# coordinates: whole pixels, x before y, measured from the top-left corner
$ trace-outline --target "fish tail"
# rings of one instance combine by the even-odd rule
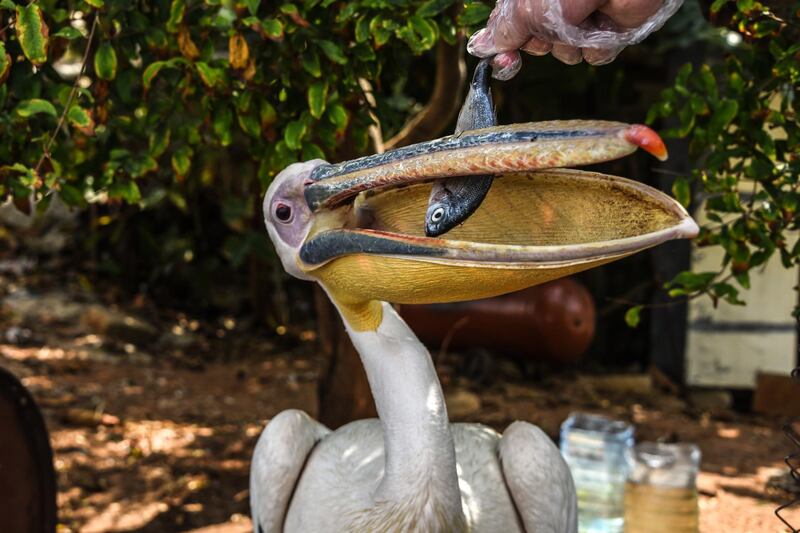
[[[491,66],[492,57],[488,57],[480,60],[473,74],[472,85],[481,87],[485,87],[489,85],[490,76],[492,71]]]

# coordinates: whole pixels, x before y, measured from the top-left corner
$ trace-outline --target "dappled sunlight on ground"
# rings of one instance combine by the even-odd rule
[[[156,325],[147,342],[135,342],[136,331],[120,330],[129,337],[120,342],[90,323],[103,320],[95,303],[91,321],[81,320],[80,310],[69,306],[69,320],[47,321],[34,314],[6,312],[0,322],[0,332],[12,327],[30,328],[26,342],[0,341],[0,364],[14,372],[33,393],[50,428],[59,488],[58,502],[62,532],[132,532],[193,531],[207,533],[234,533],[250,531],[248,477],[250,455],[265,421],[286,408],[300,408],[314,415],[317,409],[316,385],[323,365],[310,342],[278,347],[246,330],[237,334],[235,322],[209,328],[210,336],[187,343],[175,336],[187,336],[204,327],[184,317],[181,322]],[[464,361],[456,353],[439,356],[438,365],[454,421],[480,421],[501,430],[518,418],[536,423],[556,439],[560,423],[574,410],[603,413],[636,423],[638,440],[696,441],[704,452],[699,484],[702,531],[781,532],[781,526],[772,513],[777,504],[786,500],[787,492],[771,486],[772,478],[786,471],[781,459],[789,448],[778,420],[739,414],[726,410],[708,412],[692,408],[678,397],[638,383],[632,389],[584,376],[562,373],[532,383],[510,365],[500,362],[489,385],[480,386],[458,372]],[[218,355],[227,342],[239,346],[238,353]],[[790,515],[800,523],[800,511]]]

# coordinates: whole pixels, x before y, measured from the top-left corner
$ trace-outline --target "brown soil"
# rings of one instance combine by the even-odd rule
[[[66,323],[7,312],[0,323],[0,333],[16,326],[31,329],[26,341],[6,340],[0,344],[0,364],[15,373],[33,393],[43,411],[51,433],[58,479],[61,532],[163,531],[250,532],[248,497],[249,457],[262,426],[279,411],[290,407],[316,413],[316,384],[323,361],[315,355],[312,331],[299,335],[307,341],[285,346],[240,330],[230,319],[217,329],[179,315],[158,322],[157,328],[179,336],[197,330],[200,339],[187,346],[144,350],[131,343],[114,343],[84,316]],[[533,421],[555,438],[560,424],[572,410],[599,412],[634,421],[639,440],[673,439],[698,443],[703,451],[703,468],[699,479],[701,531],[771,532],[784,531],[772,511],[789,496],[784,490],[766,488],[770,478],[785,471],[782,458],[790,446],[779,430],[781,421],[723,410],[711,413],[694,410],[676,396],[653,390],[606,389],[589,378],[563,375],[528,383],[509,364],[501,364],[492,385],[480,386],[456,374],[458,358],[453,354],[440,361],[439,367],[457,419],[483,422],[501,430],[514,419]],[[800,510],[787,515],[800,525]],[[222,351],[231,345],[237,346],[236,354]]]

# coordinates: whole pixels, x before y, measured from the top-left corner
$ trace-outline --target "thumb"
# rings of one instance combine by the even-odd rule
[[[480,57],[486,57],[500,53],[518,50],[530,39],[532,30],[531,25],[532,19],[529,15],[532,8],[540,5],[539,0],[499,0],[489,17],[486,27],[472,35],[467,45],[467,49],[470,54]]]

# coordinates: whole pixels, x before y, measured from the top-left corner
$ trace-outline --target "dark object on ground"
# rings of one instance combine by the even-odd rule
[[[800,417],[794,417],[785,423],[783,427],[783,431],[794,447],[790,453],[784,457],[784,461],[789,469],[789,474],[791,478],[795,483],[795,489],[800,483]],[[788,520],[788,510],[800,504],[800,495],[795,494],[792,500],[777,507],[774,512],[778,519],[794,533],[798,531],[797,527]],[[800,384],[800,366],[796,366],[791,373],[791,378],[795,384]],[[800,343],[797,350],[800,354]],[[798,320],[798,325],[800,328],[800,320]]]
[[[547,283],[514,293],[493,298],[460,303],[417,306],[403,305],[400,313],[422,341],[431,345],[459,349],[478,346],[522,356],[529,359],[565,363],[577,362],[591,344],[595,330],[595,306],[589,291],[577,281],[567,278]]]
[[[0,522],[3,533],[42,533],[55,531],[57,521],[56,504],[56,488],[52,452],[46,427],[42,416],[30,394],[14,375],[0,367],[0,448]]]
[[[753,410],[760,413],[795,417],[800,416],[800,404],[797,400],[800,395],[800,383],[796,382],[788,375],[764,373],[758,373],[755,394],[753,400]]]

